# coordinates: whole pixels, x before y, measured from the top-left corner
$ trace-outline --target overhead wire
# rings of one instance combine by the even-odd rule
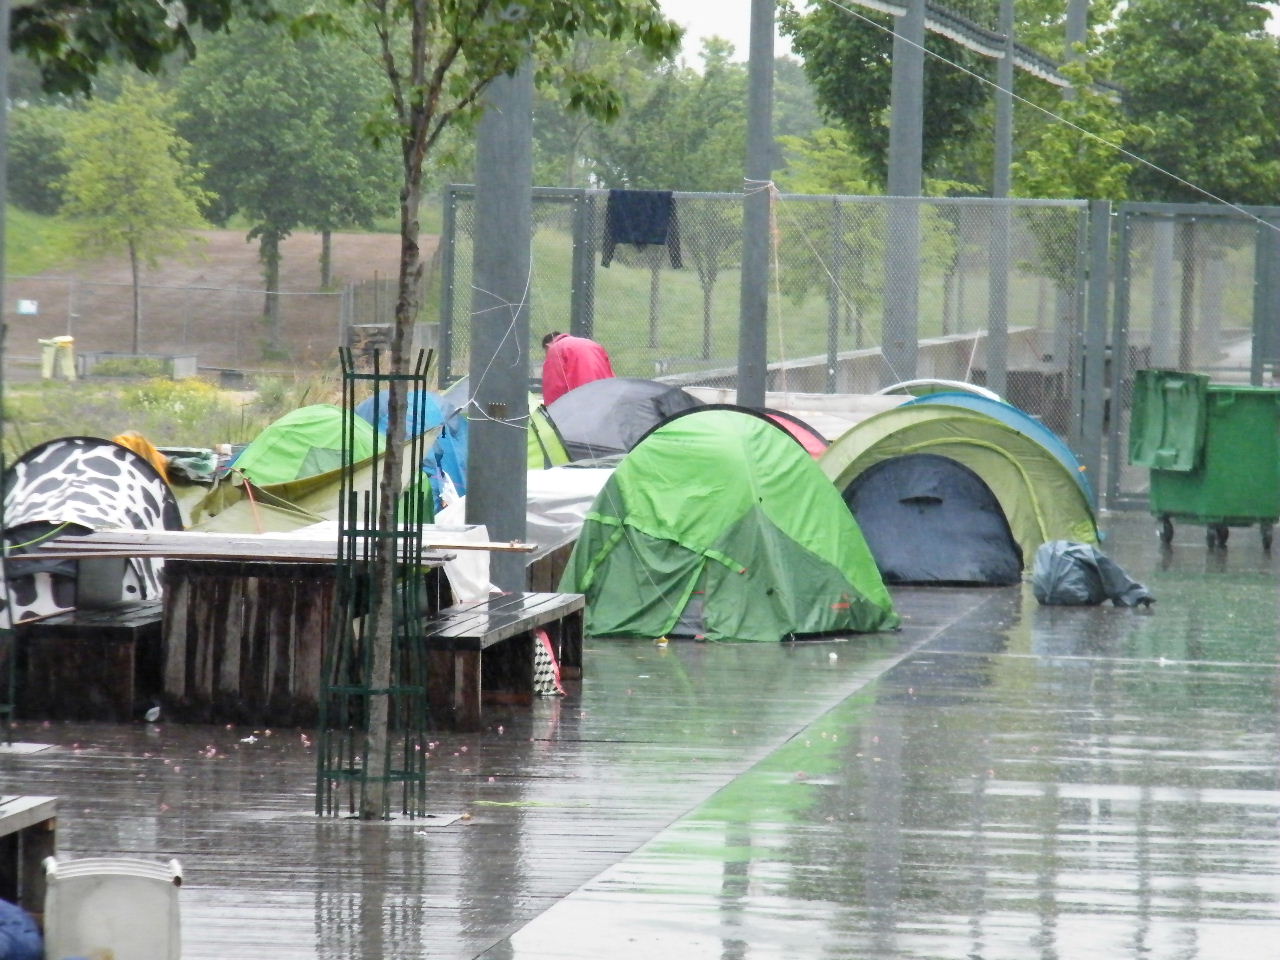
[[[1002,87],[996,82],[904,36],[893,29],[847,6],[839,0],[822,0],[827,4],[842,11],[848,15],[860,20],[923,52],[928,56],[1008,95],[1015,100],[1033,109],[1099,143],[1135,162],[1175,181],[1215,203],[1222,205],[1257,223],[1280,233],[1280,227],[1257,216],[1245,208],[1221,197],[1206,189],[1098,134],[1030,100]]]

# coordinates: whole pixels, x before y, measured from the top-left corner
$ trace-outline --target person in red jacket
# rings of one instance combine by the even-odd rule
[[[542,374],[543,402],[549,405],[565,393],[585,383],[615,376],[609,356],[603,346],[593,340],[554,331],[543,338],[542,344],[546,352]]]

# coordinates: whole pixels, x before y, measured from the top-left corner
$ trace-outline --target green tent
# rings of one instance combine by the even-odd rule
[[[932,454],[958,462],[978,476],[998,501],[1012,535],[1021,550],[1024,567],[1029,567],[1040,544],[1057,538],[1094,544],[1098,539],[1094,515],[1081,484],[1056,454],[1037,440],[996,419],[960,407],[910,404],[882,412],[857,424],[832,443],[817,463],[842,494],[860,474],[877,464],[896,458],[916,454]]]
[[[861,533],[838,493],[799,444],[767,420],[731,409],[694,410],[665,422],[640,442],[622,461],[593,504],[566,569],[560,589],[587,595],[587,633],[597,636],[639,636],[694,635],[720,641],[775,641],[792,635],[874,631],[895,627],[899,621]]]
[[[529,417],[527,433],[527,469],[536,470],[545,469],[569,463],[570,458],[556,428],[550,419],[540,397],[530,393],[529,398]]]
[[[241,453],[231,466],[258,485],[270,485],[328,473],[342,467],[343,429],[341,408],[328,404],[317,404],[299,408],[281,417],[265,428]],[[352,462],[361,461],[373,455],[375,448],[375,427],[361,418],[354,417]]]

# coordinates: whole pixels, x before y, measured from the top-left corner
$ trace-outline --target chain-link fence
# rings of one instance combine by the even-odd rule
[[[11,370],[20,371],[40,354],[39,340],[60,336],[73,336],[78,355],[101,353],[195,357],[200,369],[255,369],[288,359],[290,365],[315,368],[331,361],[349,320],[345,305],[352,298],[343,292],[280,292],[278,296],[280,325],[274,333],[263,321],[266,295],[264,290],[147,284],[140,286],[140,319],[137,325],[137,351],[134,347],[133,287],[130,283],[93,281],[75,277],[8,277],[4,321],[7,325],[6,355]]]
[[[769,388],[803,392],[866,392],[915,376],[988,381],[987,336],[994,316],[1004,316],[1009,333],[1002,367],[1011,399],[1066,433],[1071,427],[1076,355],[1083,314],[1084,248],[1087,206],[1084,202],[778,195],[773,200],[768,342]],[[608,234],[609,191],[539,188],[534,191],[532,256],[528,290],[531,343],[553,329],[591,336],[607,346],[618,374],[709,386],[733,386],[737,377],[743,196],[736,194],[674,193],[675,227],[665,244],[613,244]],[[475,206],[473,188],[455,185],[446,192],[441,304],[442,374],[446,379],[467,373]]]
[[[1128,466],[1128,432],[1134,370],[1151,367],[1209,374],[1217,382],[1272,384],[1280,346],[1280,208],[1233,208],[1222,205],[1126,204],[1119,208],[1116,250],[1116,288],[1113,345],[1111,395],[1108,424],[1108,492],[1111,503],[1142,503],[1148,487],[1148,470]]]

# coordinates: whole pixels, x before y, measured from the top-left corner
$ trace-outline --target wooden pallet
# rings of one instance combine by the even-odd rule
[[[582,627],[585,598],[579,594],[517,592],[445,608],[422,625],[428,656],[428,697],[434,719],[443,721],[458,729],[479,730],[483,723],[483,705],[486,701],[525,704],[533,702],[533,647],[535,630],[546,629],[563,678],[580,678],[582,663]]]

